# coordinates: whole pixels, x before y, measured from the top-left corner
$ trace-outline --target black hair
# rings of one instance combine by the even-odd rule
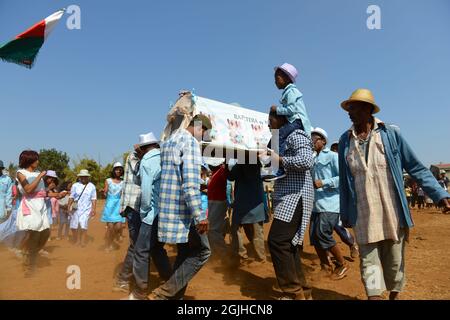
[[[272,109],[269,113],[269,116],[272,117],[279,119],[280,121],[284,123],[288,122],[287,117],[282,115],[278,115],[276,111],[272,111]]]
[[[275,71],[275,73],[279,72],[279,73],[283,78],[287,84],[289,84],[293,83],[293,82],[287,73],[283,70],[279,68]]]

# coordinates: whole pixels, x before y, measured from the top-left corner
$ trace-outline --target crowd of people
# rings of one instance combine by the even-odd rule
[[[115,163],[103,190],[106,200],[101,219],[106,224],[105,247],[107,251],[114,250],[122,235],[123,223],[128,224],[129,246],[121,268],[114,281],[113,290],[127,292],[130,300],[154,300],[183,299],[189,283],[211,257],[231,268],[237,268],[250,258],[244,243],[244,233],[254,250],[255,262],[266,263],[270,255],[282,300],[312,300],[312,288],[306,279],[301,263],[301,252],[308,229],[311,244],[317,252],[323,273],[335,280],[342,280],[350,267],[333,236],[334,230],[349,248],[351,257],[360,257],[361,278],[369,299],[378,300],[387,289],[390,299],[397,299],[405,284],[405,246],[413,223],[410,211],[412,198],[417,198],[420,207],[425,201],[425,195],[448,212],[450,205],[445,172],[438,180],[419,161],[397,127],[386,123],[374,116],[380,110],[370,90],[358,89],[340,105],[350,118],[352,126],[342,134],[339,141],[331,144],[325,129],[312,126],[301,93],[295,84],[298,73],[294,66],[286,63],[275,68],[275,85],[283,92],[279,106],[271,106],[268,119],[270,130],[278,130],[278,141],[271,141],[266,150],[259,153],[255,164],[241,159],[203,159],[199,142],[213,126],[209,118],[201,114],[193,116],[187,128],[178,129],[164,141],[160,141],[151,133],[141,135],[124,163]],[[35,272],[37,259],[49,238],[52,220],[59,219],[58,238],[69,237],[69,227],[73,243],[82,247],[86,246],[89,221],[95,216],[97,204],[97,190],[91,182],[89,170],[80,170],[77,182],[60,182],[56,172],[50,170],[38,172],[39,153],[27,150],[20,153],[16,184],[6,175],[0,176],[0,238],[23,254],[25,275],[30,276]],[[156,289],[149,293],[149,269],[152,260],[161,278]],[[165,248],[166,244],[177,245],[177,256],[172,266]],[[416,182],[411,189],[405,188],[403,175],[404,171]],[[271,224],[268,236],[268,253],[264,241],[264,226],[270,219]],[[273,183],[273,193],[269,202],[263,181]],[[371,280],[375,269],[380,271],[380,286],[374,286]],[[262,177],[261,168],[272,167],[272,174]],[[229,246],[224,239],[228,231],[231,238]],[[269,219],[269,208],[273,208],[273,217]],[[5,168],[0,161],[0,173]]]

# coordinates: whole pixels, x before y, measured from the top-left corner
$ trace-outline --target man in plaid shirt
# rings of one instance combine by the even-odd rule
[[[307,133],[301,130],[296,130],[286,138],[286,150],[283,158],[271,151],[272,162],[279,163],[285,169],[286,177],[275,182],[273,199],[274,203],[274,217],[268,237],[268,242],[278,283],[284,295],[281,299],[292,300],[297,300],[311,299],[311,289],[307,284],[301,265],[298,246],[302,244],[305,232],[309,222],[312,210],[314,198],[314,192],[312,178],[310,172],[314,164],[312,142]],[[287,121],[286,117],[277,115],[274,111],[269,114],[269,125],[272,130],[281,128]]]
[[[160,242],[177,244],[178,254],[174,267],[174,272],[171,278],[161,286],[153,291],[149,299],[182,299],[189,282],[207,261],[211,253],[208,238],[206,234],[208,227],[208,221],[206,217],[206,213],[201,211],[201,202],[200,185],[202,160],[200,146],[197,140],[201,140],[205,131],[210,130],[212,126],[210,121],[205,115],[197,115],[192,120],[187,129],[180,129],[171,135],[167,141],[161,145],[161,173],[158,236]]]

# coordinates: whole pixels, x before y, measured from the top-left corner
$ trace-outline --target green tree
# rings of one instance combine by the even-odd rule
[[[60,179],[65,181],[67,172],[69,168],[69,163],[70,159],[68,155],[64,152],[53,149],[41,149],[39,153],[39,170],[43,171],[44,170],[55,170]]]

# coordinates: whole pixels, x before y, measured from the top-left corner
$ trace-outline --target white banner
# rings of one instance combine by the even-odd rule
[[[200,97],[194,97],[195,109],[196,114],[200,113],[208,116],[212,123],[213,128],[210,135],[212,140],[211,144],[215,146],[222,146],[227,149],[261,150],[265,149],[271,137],[271,133],[268,127],[268,114],[204,98]]]

